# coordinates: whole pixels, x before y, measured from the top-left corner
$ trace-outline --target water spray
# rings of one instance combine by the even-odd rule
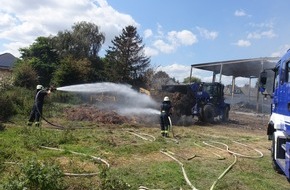
[[[156,115],[161,113],[156,108],[158,104],[149,96],[145,94],[140,93],[134,90],[131,85],[125,84],[119,84],[108,82],[104,82],[100,83],[91,83],[75,85],[61,87],[55,88],[59,91],[64,91],[84,94],[100,94],[104,93],[111,94],[124,98],[119,102],[114,102],[113,106],[116,111],[121,115]],[[106,106],[112,106],[111,104]],[[107,105],[102,105],[105,106]]]

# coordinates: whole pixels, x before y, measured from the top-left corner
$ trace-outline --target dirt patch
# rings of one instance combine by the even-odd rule
[[[100,110],[93,106],[77,106],[79,107],[74,107],[65,109],[65,116],[68,120],[75,121],[88,121],[105,124],[118,124],[131,123],[135,123],[134,118],[124,117],[126,116],[121,116],[115,112],[113,111],[104,110]]]

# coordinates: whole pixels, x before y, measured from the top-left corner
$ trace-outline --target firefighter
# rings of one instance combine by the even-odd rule
[[[51,92],[51,88],[47,89],[47,90],[41,85],[37,85],[36,88],[36,92],[34,100],[34,102],[30,116],[28,123],[28,126],[32,126],[32,125],[35,120],[35,126],[39,127],[40,123],[40,118],[42,114],[42,110],[45,96],[49,95]]]
[[[160,121],[161,131],[161,135],[164,137],[169,137],[169,124],[170,126],[169,118],[168,118],[171,114],[171,109],[172,107],[171,102],[168,96],[165,96],[161,105],[160,114]]]

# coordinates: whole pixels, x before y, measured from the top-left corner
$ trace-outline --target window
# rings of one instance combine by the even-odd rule
[[[290,61],[286,63],[286,80],[284,81],[289,82],[290,82]]]

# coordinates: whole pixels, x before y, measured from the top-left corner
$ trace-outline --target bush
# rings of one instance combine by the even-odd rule
[[[100,175],[101,183],[99,189],[102,190],[128,190],[133,188],[128,184],[122,180],[117,178],[117,177],[110,174],[108,168],[104,166],[100,166],[101,171]]]
[[[29,90],[25,88],[17,87],[15,87],[11,89],[5,91],[4,94],[9,97],[9,98],[12,102],[13,106],[13,108],[15,111],[15,113],[13,114],[27,115],[30,113],[34,100],[34,91]]]
[[[1,93],[0,96],[0,108],[1,106],[0,113],[0,121],[8,121],[16,112],[13,105],[13,102],[10,97],[6,95]]]
[[[60,190],[65,189],[63,184],[62,183],[63,172],[60,170],[59,166],[51,162],[46,162],[42,163],[34,159],[31,160],[21,166],[21,171],[18,175],[14,175],[8,182],[3,185],[3,188],[7,190],[20,190],[24,189],[51,190]]]

